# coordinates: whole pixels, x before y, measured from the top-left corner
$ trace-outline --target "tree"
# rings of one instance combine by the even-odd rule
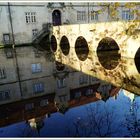
[[[136,15],[136,18],[133,20],[139,20],[140,12],[138,9],[139,9],[140,5],[140,3],[138,2],[127,2],[123,3],[117,2],[112,2],[108,3],[99,3],[99,5],[105,5],[101,8],[102,9],[97,12],[100,14],[108,10],[108,12],[110,20],[120,20],[122,17],[119,16],[119,8],[122,6],[127,9],[129,10],[131,15]]]

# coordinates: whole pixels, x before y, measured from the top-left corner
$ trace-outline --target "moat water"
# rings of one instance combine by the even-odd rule
[[[105,101],[101,100],[94,102],[89,103],[79,106],[68,109],[65,113],[60,112],[56,112],[51,114],[46,114],[43,116],[38,117],[38,121],[35,122],[37,123],[31,122],[27,122],[27,120],[16,123],[2,127],[0,129],[0,136],[3,137],[130,137],[139,136],[139,125],[140,114],[139,116],[140,110],[139,106],[140,104],[140,97],[133,94],[125,90],[120,89],[115,97],[114,96]]]
[[[138,82],[128,82],[131,86],[129,91],[124,89],[121,87],[117,87],[111,84],[94,77],[89,77],[94,79],[96,82],[92,84],[85,84],[75,87],[68,92],[66,89],[65,94],[69,94],[69,99],[64,98],[55,102],[56,94],[50,97],[43,96],[37,97],[33,99],[24,100],[24,101],[5,105],[1,105],[0,112],[0,137],[139,137],[140,135],[139,128],[140,130],[140,101],[139,84],[140,84],[138,79],[139,75],[139,59],[134,60],[130,60],[124,59],[125,66],[126,68],[128,63],[128,69],[129,75],[134,75],[135,79],[131,79]],[[101,58],[101,64],[107,68],[110,66],[116,67],[119,59],[115,59],[109,63],[105,66],[105,62],[109,61]],[[42,101],[44,99],[49,100],[51,104],[46,104],[42,106],[38,107],[37,103]],[[26,103],[34,103],[37,104],[33,108],[28,107],[28,110],[25,110]],[[63,71],[63,66],[59,64],[58,69]],[[65,85],[69,85],[68,81]],[[132,69],[134,65],[135,69]],[[134,90],[137,86],[136,91]],[[127,86],[126,81],[125,86]]]

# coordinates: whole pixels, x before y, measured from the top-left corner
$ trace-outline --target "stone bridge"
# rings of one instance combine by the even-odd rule
[[[119,21],[117,22],[108,22],[100,23],[72,25],[54,26],[52,29],[52,33],[50,36],[51,49],[55,56],[55,60],[60,62],[86,74],[91,75],[100,79],[111,83],[115,85],[123,88],[133,92],[133,93],[140,94],[140,76],[139,72],[140,72],[138,57],[140,57],[140,21],[130,22],[125,22]]]

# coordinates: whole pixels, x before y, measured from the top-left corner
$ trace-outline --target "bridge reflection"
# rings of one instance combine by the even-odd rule
[[[118,52],[118,51],[113,50],[115,51],[104,51],[96,53],[96,52],[89,53],[88,57],[85,61],[81,61],[75,57],[69,56],[68,58],[63,56],[61,53],[55,53],[55,57],[56,61],[61,62],[61,63],[79,71],[81,71],[86,74],[100,79],[110,83],[118,87],[120,87],[139,95],[140,95],[140,71],[139,65],[140,67],[140,59],[138,58],[133,59],[131,58],[122,57]]]

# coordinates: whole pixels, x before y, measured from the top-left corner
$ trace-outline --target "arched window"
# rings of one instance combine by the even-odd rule
[[[54,26],[61,25],[61,12],[58,10],[54,10],[52,14],[52,22]]]

